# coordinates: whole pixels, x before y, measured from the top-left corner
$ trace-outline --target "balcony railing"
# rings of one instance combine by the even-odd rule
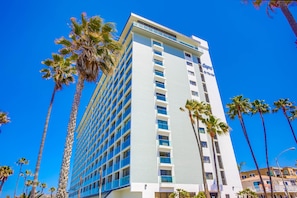
[[[160,139],[159,141],[159,145],[162,146],[170,146],[170,141],[168,140],[164,140]]]
[[[161,176],[161,182],[170,183],[172,183],[173,179],[172,180],[172,176]]]
[[[130,180],[130,176],[128,176],[130,175],[126,176],[120,179],[120,185],[123,186],[129,184]]]
[[[171,158],[169,157],[160,157],[160,163],[166,163],[170,164],[171,162]]]

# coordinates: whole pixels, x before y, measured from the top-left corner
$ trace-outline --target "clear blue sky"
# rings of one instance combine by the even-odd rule
[[[141,2],[128,0],[124,1],[66,0],[39,1],[35,0],[23,1],[10,0],[0,5],[1,29],[0,35],[1,41],[0,83],[1,87],[0,98],[0,110],[9,112],[12,122],[2,127],[2,132],[0,136],[0,165],[8,165],[13,167],[15,174],[8,179],[4,186],[2,196],[9,194],[13,195],[18,169],[15,163],[19,158],[24,157],[30,160],[30,165],[24,166],[23,170],[29,169],[34,171],[43,127],[48,106],[54,83],[50,80],[43,80],[39,71],[43,66],[40,61],[50,57],[52,52],[56,52],[58,48],[54,43],[55,39],[61,36],[68,36],[70,17],[79,17],[82,12],[86,12],[88,16],[99,15],[107,21],[116,22],[119,36],[131,12],[149,19],[189,36],[195,35],[209,42],[211,55],[224,107],[229,102],[231,97],[241,94],[251,99],[264,99],[267,103],[271,104],[280,98],[288,98],[293,101],[297,102],[296,86],[297,82],[297,46],[293,43],[296,39],[288,23],[279,9],[272,14],[273,18],[267,17],[265,5],[256,10],[251,4],[242,4],[240,0],[218,1],[198,1],[194,0],[186,1],[175,1],[154,0]],[[39,180],[48,184],[49,187],[57,185],[68,121],[75,85],[70,85],[57,94],[54,104],[42,161]],[[275,158],[282,150],[296,145],[292,137],[288,124],[282,114],[278,113],[266,117],[270,154],[270,164],[275,166]],[[243,169],[247,170],[255,168],[238,120],[231,121],[227,120],[232,129],[231,134],[236,156],[238,162],[247,162]],[[246,117],[247,127],[260,167],[265,167],[265,159],[263,141],[263,134],[259,117]],[[80,119],[94,88],[93,84],[87,84],[83,93],[78,120]],[[297,150],[285,153],[279,160],[282,166],[294,166],[297,159]],[[297,6],[289,8],[297,19]],[[22,191],[23,181],[21,177],[18,192]],[[293,124],[297,133],[297,120]]]

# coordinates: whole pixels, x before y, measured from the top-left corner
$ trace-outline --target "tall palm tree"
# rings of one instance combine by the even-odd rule
[[[252,106],[251,111],[252,115],[259,113],[262,123],[264,135],[265,154],[266,159],[266,163],[269,175],[270,187],[271,197],[274,198],[272,178],[271,179],[271,174],[269,162],[268,148],[267,135],[265,123],[263,114],[270,113],[270,108],[268,104],[266,104],[264,100],[256,100],[251,103]],[[265,188],[264,185],[263,188]]]
[[[0,111],[0,128],[1,126],[1,125],[6,124],[10,122],[10,118],[9,118],[7,113]],[[1,129],[0,131],[1,133]]]
[[[0,166],[0,193],[1,193],[4,183],[7,181],[8,177],[12,175],[13,173],[13,171],[10,166]]]
[[[57,190],[53,187],[52,186],[49,190],[51,195],[51,198],[53,197],[53,193]]]
[[[242,167],[247,163],[243,161],[244,162],[241,162],[238,164],[237,165],[239,173],[241,173],[242,169]]]
[[[33,181],[31,180],[27,180],[25,184],[26,188],[26,193],[24,194],[28,195],[28,188],[33,185]],[[31,190],[30,193],[32,196]]]
[[[296,109],[294,110],[293,110],[290,112],[291,114],[289,118],[291,121],[292,121],[297,118],[297,109]]]
[[[267,10],[269,14],[269,10],[272,10],[276,8],[280,8],[282,12],[286,18],[294,33],[297,38],[297,24],[294,18],[294,17],[288,8],[288,6],[294,3],[296,3],[296,0],[270,0],[268,1]],[[253,4],[257,7],[259,7],[263,2],[267,2],[263,0],[253,0]]]
[[[43,191],[47,186],[47,184],[46,183],[41,183],[40,185],[41,189],[41,193],[42,195]]]
[[[221,196],[219,185],[219,177],[217,165],[217,158],[215,149],[215,145],[214,140],[217,135],[221,135],[226,134],[229,132],[229,126],[225,123],[221,121],[220,120],[220,119],[213,116],[214,115],[210,115],[205,119],[203,119],[203,123],[205,124],[207,131],[211,138],[212,149],[213,155],[213,159],[215,168],[216,176],[216,180],[218,196],[216,197],[220,198]]]
[[[14,193],[14,197],[16,197],[17,190],[20,174],[21,176],[22,170],[22,166],[24,165],[28,165],[29,163],[29,162],[25,157],[24,159],[23,157],[19,159],[16,163],[16,164],[20,166],[20,167],[17,179],[15,188]]]
[[[259,168],[250,140],[247,132],[243,117],[243,114],[247,114],[250,112],[251,108],[251,104],[249,101],[249,99],[245,98],[241,95],[237,96],[236,96],[231,99],[232,103],[227,104],[228,111],[227,114],[231,120],[235,119],[237,116],[239,120],[244,134],[244,136],[247,142],[254,162],[260,179],[262,185],[265,198],[267,197],[266,189],[264,187],[264,182],[261,174]]]
[[[24,178],[24,183],[23,192],[21,193],[24,193],[25,189],[25,185],[28,177],[34,176],[33,175],[31,171],[32,170],[26,170],[25,173],[22,174],[22,175]]]
[[[46,118],[43,131],[39,150],[34,174],[34,182],[32,188],[32,194],[31,192],[32,197],[34,197],[36,193],[35,194],[38,179],[41,161],[46,137],[50,118],[53,104],[55,95],[57,91],[61,90],[63,87],[63,85],[68,85],[73,82],[74,82],[74,78],[73,75],[77,73],[76,72],[75,68],[71,66],[72,62],[70,58],[66,58],[66,59],[62,56],[58,54],[52,54],[52,59],[47,59],[41,63],[45,65],[48,67],[41,70],[42,74],[43,72],[42,78],[47,79],[48,79],[52,78],[54,82],[54,88],[51,96],[50,103],[48,109]]]
[[[294,130],[289,117],[287,113],[287,111],[294,110],[296,109],[296,105],[295,107],[292,102],[290,102],[288,98],[284,99],[279,99],[279,100],[274,102],[274,106],[275,108],[271,111],[274,112],[279,112],[277,111],[282,110],[283,113],[288,122],[289,125],[293,136],[296,143],[297,143],[297,139],[295,134],[294,131]]]
[[[69,56],[76,60],[76,68],[78,72],[78,79],[69,121],[66,140],[64,148],[61,171],[60,172],[58,189],[57,194],[57,198],[62,198],[66,197],[66,190],[68,179],[70,164],[70,160],[72,153],[72,149],[74,138],[74,132],[76,125],[77,113],[83,88],[84,88],[84,81],[92,82],[96,82],[100,73],[102,72],[106,75],[111,75],[116,62],[117,57],[119,54],[121,46],[119,42],[115,41],[112,34],[116,31],[112,23],[103,23],[103,21],[98,15],[87,19],[86,14],[82,12],[80,24],[75,18],[71,18],[71,32],[69,36],[71,40],[68,40],[63,37],[55,41],[64,47],[60,50],[61,55]]]
[[[210,198],[210,193],[209,193],[207,181],[205,171],[204,163],[203,152],[201,144],[201,139],[199,131],[199,121],[201,121],[203,117],[202,115],[208,114],[210,107],[209,105],[203,102],[199,102],[195,100],[187,100],[185,105],[185,109],[187,109],[188,113],[188,114],[196,141],[198,148],[201,165],[202,174],[203,178],[204,189],[206,196],[206,198]],[[197,131],[196,132],[195,125],[195,118],[196,120]],[[181,111],[186,111],[182,108],[180,108]]]

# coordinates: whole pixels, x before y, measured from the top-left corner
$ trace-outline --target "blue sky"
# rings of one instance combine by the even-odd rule
[[[50,57],[52,52],[57,52],[58,48],[54,43],[55,39],[69,34],[69,17],[79,17],[82,12],[86,12],[88,16],[99,15],[107,21],[115,22],[119,36],[131,12],[137,14],[189,36],[194,35],[209,41],[211,55],[224,107],[232,97],[241,94],[250,99],[263,99],[271,105],[280,98],[288,98],[292,101],[297,102],[296,86],[297,82],[296,74],[297,47],[294,43],[296,39],[291,29],[281,11],[277,10],[272,14],[273,18],[267,17],[265,5],[256,10],[251,4],[243,4],[239,0],[217,1],[199,1],[193,0],[187,1],[183,4],[179,1],[152,0],[143,2],[127,0],[123,1],[98,1],[92,0],[82,1],[74,0],[56,1],[39,1],[35,0],[23,1],[12,0],[4,2],[0,8],[1,26],[0,38],[1,44],[0,83],[1,87],[0,98],[0,110],[9,112],[12,122],[2,127],[0,138],[1,151],[0,156],[0,165],[8,165],[13,167],[15,174],[8,179],[3,188],[2,197],[8,194],[13,195],[18,169],[15,163],[19,158],[24,157],[30,160],[30,165],[24,166],[23,170],[29,169],[34,171],[37,155],[46,114],[54,83],[50,80],[43,80],[39,71],[43,66],[40,61]],[[75,85],[70,85],[57,94],[55,99],[40,171],[39,180],[57,188],[58,177],[61,163],[69,116]],[[270,152],[270,164],[275,166],[275,157],[285,149],[296,145],[291,134],[288,124],[281,113],[265,116],[267,127]],[[246,162],[243,171],[255,168],[238,120],[231,121],[227,120],[232,129],[231,134],[236,156],[238,162]],[[263,136],[260,119],[257,115],[253,117],[245,117],[247,127],[260,167],[265,167]],[[281,166],[294,166],[297,159],[297,150],[287,152],[278,159]],[[86,84],[80,107],[78,121],[80,119],[94,88],[94,84]],[[297,7],[289,7],[293,15],[297,18]],[[24,179],[20,179],[18,193],[22,191]],[[292,124],[297,132],[297,120]]]

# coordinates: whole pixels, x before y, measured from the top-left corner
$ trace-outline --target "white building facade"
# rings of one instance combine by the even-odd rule
[[[194,134],[187,113],[180,111],[180,107],[184,107],[187,99],[193,99],[206,102],[210,104],[214,115],[225,122],[225,117],[219,92],[206,41],[196,37],[188,37],[147,19],[131,14],[121,34],[120,41],[123,45],[124,52],[112,77],[101,77],[77,130],[76,149],[69,193],[69,197],[98,197],[101,190],[102,198],[166,198],[177,189],[182,189],[194,194],[203,191],[203,182],[199,154]],[[216,137],[215,142],[222,198],[236,197],[236,193],[242,189],[232,144],[229,135]],[[212,157],[211,140],[202,124],[200,131],[202,142],[205,167],[208,185],[212,195],[216,195],[216,187],[214,165]],[[100,189],[100,178],[102,184]]]

